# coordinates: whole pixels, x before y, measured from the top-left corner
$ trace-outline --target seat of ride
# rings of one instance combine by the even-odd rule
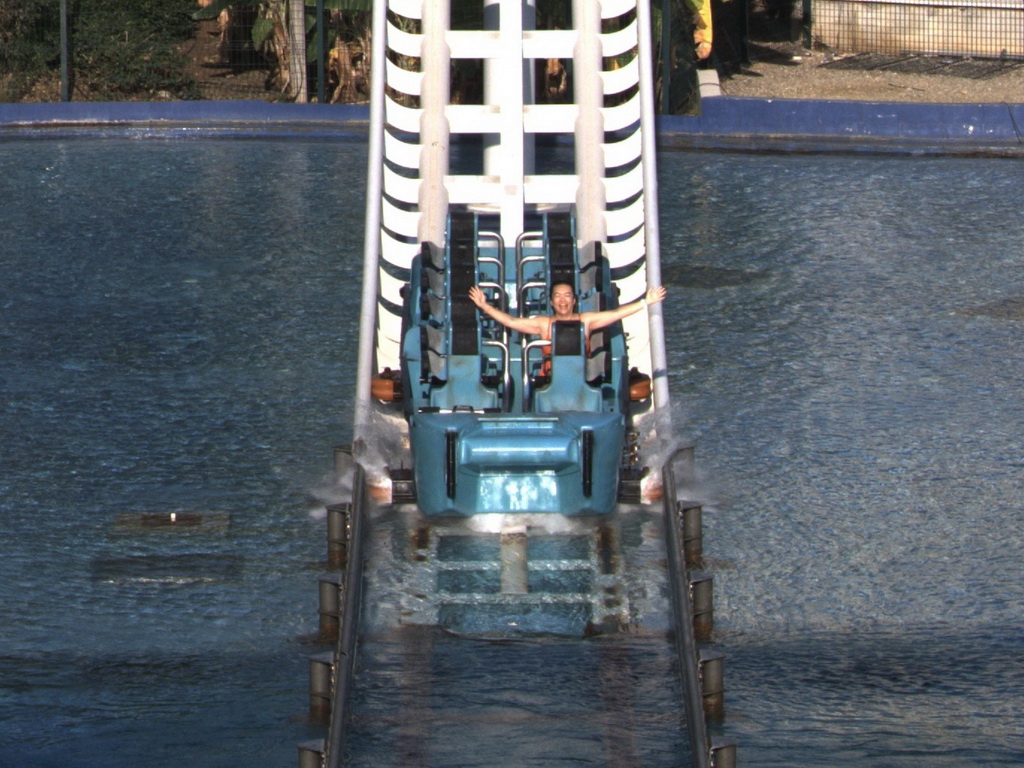
[[[585,329],[580,321],[559,321],[552,324],[550,375],[547,383],[537,388],[533,395],[533,410],[542,414],[562,411],[602,411],[603,399],[600,388],[591,386],[586,380],[586,354]]]
[[[429,396],[429,406],[445,410],[466,409],[480,411],[498,410],[501,404],[498,390],[485,384],[481,379],[481,360],[479,355],[450,355],[447,360],[447,380],[443,385],[432,387]]]

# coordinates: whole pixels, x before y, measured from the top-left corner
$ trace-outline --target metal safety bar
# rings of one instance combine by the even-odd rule
[[[325,746],[324,765],[328,768],[342,768],[344,759],[349,715],[347,703],[355,673],[355,651],[359,618],[361,609],[366,509],[368,502],[366,475],[362,467],[357,463],[354,470],[353,483],[352,508],[349,520],[351,528],[349,547],[344,575],[344,604],[341,608],[341,617],[336,655],[336,675],[331,708],[331,718]]]
[[[529,263],[540,262],[547,263],[547,253],[536,254],[528,256],[524,256],[525,242],[539,242],[543,245],[543,232],[534,231],[521,233],[516,240],[516,283],[517,311],[518,316],[524,316],[525,302],[525,293],[529,288],[538,287],[546,287],[546,283],[535,282],[525,283],[524,266]]]
[[[693,608],[684,555],[684,546],[676,516],[676,485],[672,464],[681,451],[676,450],[662,469],[664,524],[669,567],[670,586],[675,622],[675,635],[681,678],[686,725],[690,743],[694,768],[711,768],[711,751],[703,706],[703,696],[700,678],[698,649],[694,631]]]
[[[509,329],[500,323],[495,323],[501,334],[501,339],[481,339],[482,346],[497,346],[503,351],[503,381],[504,385],[503,398],[503,408],[507,413],[511,407],[511,379],[509,342]],[[508,299],[503,283],[481,282],[477,285],[481,290],[490,289],[495,290],[498,296],[499,308],[506,312],[508,311]]]
[[[535,339],[523,345],[522,350],[522,379],[523,393],[522,402],[524,412],[532,410],[530,399],[532,393],[530,372],[529,367],[529,355],[532,350],[545,346],[549,346],[553,343],[549,340],[539,339]]]
[[[503,409],[506,412],[510,411],[511,405],[511,385],[510,354],[508,345],[505,341],[489,340],[482,340],[482,346],[491,346],[499,348],[502,353],[503,385],[503,391],[502,395]]]
[[[497,270],[497,282],[503,286],[505,282],[504,241],[499,233],[486,231],[478,232],[478,253],[477,260],[480,265],[487,264],[491,264],[495,266]],[[488,242],[492,240],[499,255],[495,257],[479,255],[479,241]]]

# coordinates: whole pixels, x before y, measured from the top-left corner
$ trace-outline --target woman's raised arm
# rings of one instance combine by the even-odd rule
[[[588,333],[604,328],[641,310],[644,306],[661,302],[666,294],[666,290],[663,286],[649,287],[644,297],[638,300],[611,310],[586,312],[581,315],[581,319],[584,323]]]
[[[481,311],[502,325],[514,331],[532,335],[543,335],[550,325],[549,318],[537,316],[525,318],[515,317],[489,304],[482,290],[476,286],[472,286],[469,290],[469,298],[477,307]]]

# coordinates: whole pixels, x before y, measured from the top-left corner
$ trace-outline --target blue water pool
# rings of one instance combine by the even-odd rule
[[[316,584],[326,552],[324,513],[332,446],[348,440],[361,260],[365,147],[358,141],[299,139],[102,139],[0,142],[0,397],[0,517],[4,531],[0,581],[0,766],[276,766],[296,764],[296,743],[322,734],[307,722],[307,656],[318,653]],[[685,491],[705,502],[705,553],[715,578],[716,649],[726,653],[726,721],[717,729],[737,742],[745,765],[1013,765],[1024,761],[1024,720],[1019,709],[1024,591],[1020,561],[1024,417],[1017,393],[1024,355],[1014,300],[1024,295],[1024,233],[1017,219],[1024,186],[1018,162],[974,159],[780,156],[666,152],[660,157],[663,249],[671,383],[679,432],[697,446],[699,482]],[[507,720],[528,703],[529,691],[476,700],[494,669],[466,670],[468,699],[444,704]],[[547,761],[574,737],[564,726],[549,733],[525,730],[526,749]],[[189,528],[144,524],[170,513],[203,519]],[[638,713],[663,692],[641,680]],[[543,666],[544,655],[525,644],[523,669]],[[395,670],[395,681],[413,687],[420,671]],[[582,764],[602,764],[581,747]]]

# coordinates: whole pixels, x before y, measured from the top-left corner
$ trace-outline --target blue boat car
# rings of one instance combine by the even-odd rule
[[[600,258],[580,266],[570,213],[547,213],[540,217],[538,229],[520,238],[513,252],[515,263],[506,265],[500,235],[487,229],[487,216],[463,211],[449,215],[444,249],[425,244],[414,261],[403,304],[401,386],[411,442],[417,505],[427,515],[529,512],[573,515],[610,513],[618,499],[622,469],[629,469],[626,432],[630,417],[630,383],[621,322],[586,339],[582,322],[554,322],[551,340],[524,338],[479,311],[467,295],[470,287],[479,283],[492,304],[507,312],[514,295],[521,315],[552,314],[547,302],[554,284],[570,284],[579,298],[580,311],[599,311],[615,304],[607,262]],[[650,392],[636,381],[648,378],[636,373],[633,387],[643,401]]]

